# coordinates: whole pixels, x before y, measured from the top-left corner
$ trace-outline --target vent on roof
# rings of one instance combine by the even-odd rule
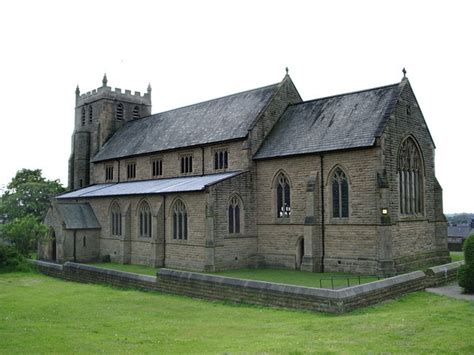
[[[122,120],[123,118],[123,106],[120,102],[117,106],[116,111],[116,119],[118,120]]]
[[[139,117],[139,107],[137,106],[135,106],[132,113],[132,118],[134,119],[138,119]]]

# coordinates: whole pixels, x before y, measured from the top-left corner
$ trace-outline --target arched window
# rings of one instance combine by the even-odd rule
[[[146,202],[142,202],[140,206],[139,213],[139,233],[140,237],[151,237],[152,233],[152,227],[151,210],[149,204]]]
[[[89,106],[89,123],[92,123],[93,119],[93,111],[92,106]]]
[[[83,236],[83,248],[86,248],[86,236]]]
[[[137,106],[135,106],[132,112],[132,118],[134,119],[138,119],[139,117],[139,107]]]
[[[123,235],[122,234],[122,223],[121,219],[122,219],[121,215],[121,211],[119,205],[116,203],[114,203],[111,209],[111,229],[112,235],[117,236]]]
[[[421,154],[415,141],[411,138],[408,138],[402,142],[399,152],[398,161],[399,196],[400,209],[400,213],[409,215],[418,214],[423,212],[423,167]]]
[[[188,240],[188,219],[186,207],[181,200],[177,200],[174,206],[173,211],[173,239]]]
[[[84,107],[83,106],[81,113],[81,124],[84,126],[86,122],[86,112]]]
[[[123,106],[120,102],[117,106],[116,111],[116,119],[118,120],[122,120],[123,118],[123,110],[124,112]]]
[[[241,205],[240,200],[238,197],[234,196],[229,202],[228,211],[228,228],[229,234],[237,234],[241,232],[240,224],[241,222],[241,217],[240,219],[241,211]]]
[[[276,196],[277,218],[289,218],[291,214],[290,186],[288,178],[282,173],[280,173],[276,180]]]
[[[335,171],[332,180],[332,193],[333,213],[333,217],[339,218],[340,217],[348,217],[349,213],[349,201],[348,184],[346,176],[342,169],[338,167]]]

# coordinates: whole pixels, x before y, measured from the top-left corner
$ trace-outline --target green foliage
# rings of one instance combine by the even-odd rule
[[[33,215],[27,215],[26,216],[15,219],[9,223],[0,226],[0,238],[14,246],[21,255],[28,257],[30,253],[35,247],[36,243],[40,238],[45,237],[48,230],[48,228],[37,220]]]
[[[67,282],[38,274],[0,274],[0,354],[26,353],[112,353],[217,354],[221,353],[286,354],[297,351],[302,353],[343,354],[391,353],[434,354],[472,354],[474,350],[472,331],[474,327],[474,308],[472,303],[420,291],[376,306],[336,316],[326,314],[206,301],[154,292],[117,289],[105,286]]]
[[[31,270],[25,259],[17,250],[17,249],[12,246],[7,245],[0,243],[0,273],[4,272],[19,271],[26,271]]]
[[[47,211],[51,198],[65,191],[65,190],[58,180],[51,181],[42,177],[41,170],[35,170],[23,169],[18,171],[12,181],[7,185],[7,189],[1,197],[0,206],[0,214],[5,215],[9,221],[29,215],[34,216],[39,222],[43,219]]]
[[[465,265],[460,268],[458,274],[459,285],[464,288],[465,293],[474,293],[474,235],[472,235],[465,240],[463,249],[464,253]]]

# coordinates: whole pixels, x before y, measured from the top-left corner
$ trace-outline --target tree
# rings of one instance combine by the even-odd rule
[[[464,288],[465,293],[474,293],[474,234],[465,240],[463,250],[464,248],[464,255],[465,265],[461,266],[458,272],[459,285]]]
[[[21,255],[28,257],[31,251],[35,249],[36,243],[40,238],[45,237],[48,230],[46,226],[39,222],[35,216],[31,215],[28,215],[20,218],[16,218],[12,221],[4,225],[0,226],[0,237],[7,242],[11,243]]]
[[[43,219],[48,209],[51,198],[65,191],[65,189],[58,180],[48,180],[43,177],[40,169],[35,170],[23,169],[18,171],[12,181],[7,185],[7,189],[1,197],[0,204],[0,214],[6,216],[7,221],[12,221],[17,218],[22,218],[29,215],[35,217],[38,222]]]

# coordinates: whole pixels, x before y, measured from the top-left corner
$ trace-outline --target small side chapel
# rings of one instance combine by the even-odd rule
[[[202,271],[252,267],[287,268],[318,272],[348,272],[362,274],[391,275],[419,267],[449,261],[446,221],[443,214],[442,189],[435,176],[434,142],[408,79],[404,75],[401,82],[381,87],[311,100],[304,102],[287,72],[282,82],[156,114],[151,113],[151,87],[143,94],[110,87],[105,75],[101,87],[83,94],[76,88],[75,125],[69,162],[69,191],[53,199],[45,219],[51,238],[39,245],[38,256],[45,260],[83,262],[108,258],[115,262]]]

